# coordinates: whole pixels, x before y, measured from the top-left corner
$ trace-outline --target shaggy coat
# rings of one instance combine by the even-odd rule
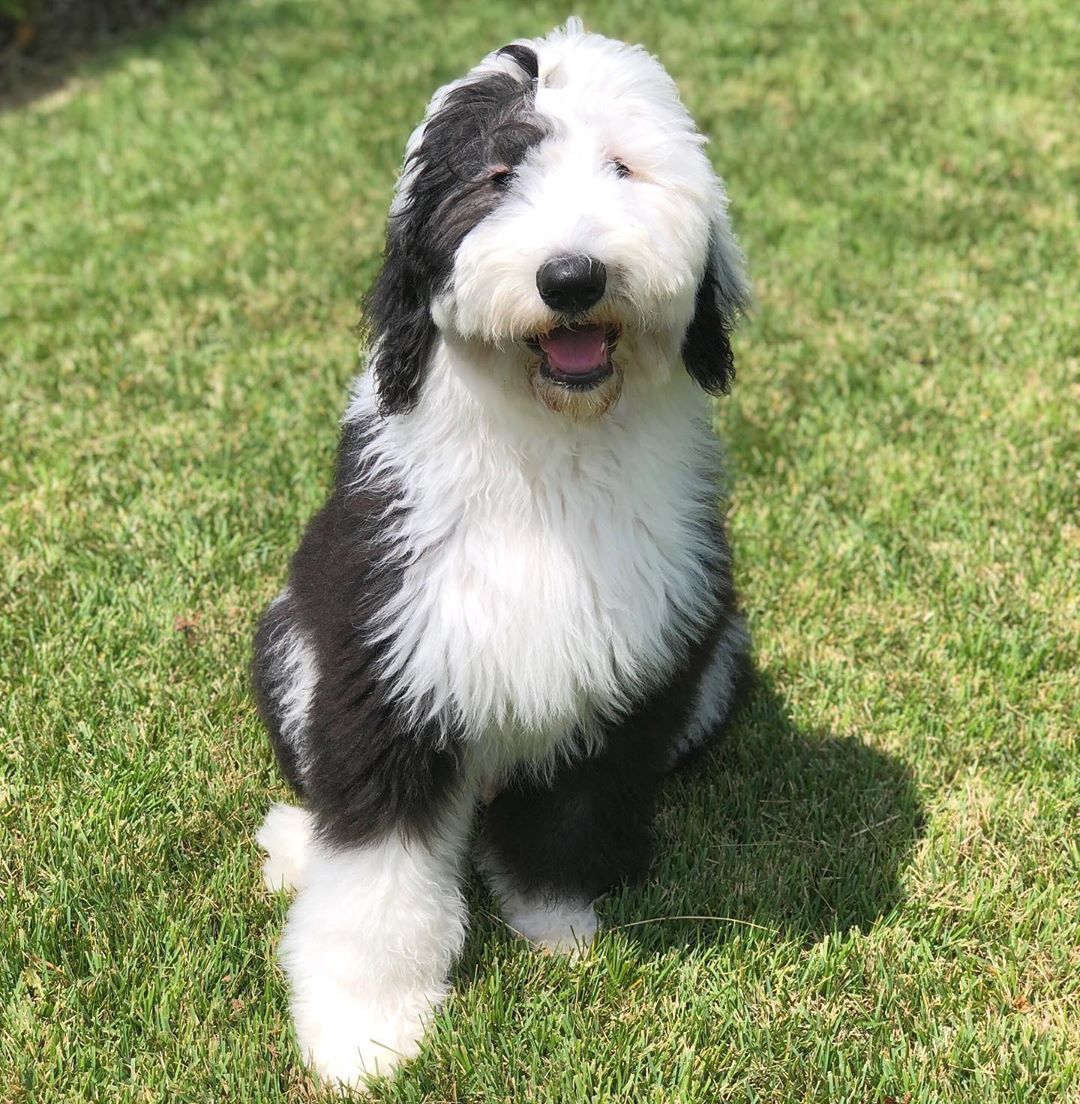
[[[369,302],[372,341],[344,419],[334,487],[294,556],[287,585],[264,612],[255,643],[254,689],[278,759],[302,806],[273,807],[260,834],[268,884],[297,889],[281,945],[300,1049],[324,1077],[354,1085],[415,1053],[464,938],[466,919],[459,883],[475,820],[475,854],[511,927],[539,946],[578,949],[594,936],[596,897],[648,868],[656,792],[665,773],[709,743],[725,724],[749,670],[747,632],[737,608],[717,489],[719,466],[707,394],[727,391],[733,375],[730,330],[749,296],[722,189],[669,76],[644,50],[585,33],[573,23],[544,39],[507,45],[437,94],[410,142],[389,217],[384,265]]]

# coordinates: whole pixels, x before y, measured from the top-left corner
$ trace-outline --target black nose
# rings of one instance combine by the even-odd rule
[[[545,262],[537,271],[536,282],[539,293],[544,303],[552,309],[564,313],[580,313],[591,307],[603,296],[606,284],[606,266],[601,262],[586,255],[564,255]]]

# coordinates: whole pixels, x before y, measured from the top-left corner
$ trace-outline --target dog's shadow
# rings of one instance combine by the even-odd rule
[[[910,771],[901,761],[852,737],[798,729],[767,675],[762,675],[723,743],[707,758],[670,780],[664,789],[657,824],[657,859],[647,882],[614,892],[599,906],[603,930],[627,936],[645,954],[720,942],[750,924],[781,936],[810,945],[830,933],[866,928],[899,901],[901,876],[922,829],[922,813]],[[492,918],[478,925],[461,966],[466,975],[478,966],[483,943],[499,926]],[[484,912],[491,902],[472,895]]]

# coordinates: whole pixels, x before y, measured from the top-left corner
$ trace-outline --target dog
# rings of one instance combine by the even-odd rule
[[[302,539],[286,585],[264,612],[254,644],[253,688],[278,761],[302,804],[272,807],[259,834],[268,886],[296,890],[279,949],[300,1051],[323,1079],[358,1087],[416,1054],[466,934],[462,870],[471,849],[511,929],[542,949],[580,953],[597,931],[596,898],[647,871],[657,789],[668,772],[709,745],[728,721],[751,672],[748,632],[733,589],[731,555],[718,502],[720,469],[709,396],[728,391],[734,373],[730,333],[750,301],[744,261],[729,221],[725,191],[669,75],[643,48],[588,34],[576,20],[540,39],[515,41],[436,93],[409,143],[389,214],[384,261],[368,303],[367,366],[355,382],[343,421],[333,491]]]

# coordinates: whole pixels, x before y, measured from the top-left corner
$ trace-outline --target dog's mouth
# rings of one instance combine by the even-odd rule
[[[582,391],[591,389],[610,377],[614,370],[612,355],[622,331],[617,325],[603,323],[590,323],[570,326],[560,326],[527,339],[527,344],[540,358],[540,372],[542,376],[570,390]]]

